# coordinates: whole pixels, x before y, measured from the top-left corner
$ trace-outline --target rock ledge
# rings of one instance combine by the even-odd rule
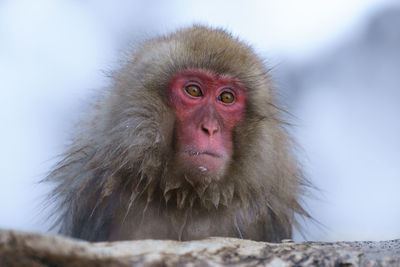
[[[92,243],[60,236],[44,235],[2,230],[0,234],[0,266],[160,266],[225,266],[229,265],[240,266],[340,266],[400,266],[400,239],[391,241],[373,242],[337,242],[333,243],[315,242],[308,242],[296,243],[288,241],[279,244],[229,238],[211,238],[197,241],[183,242],[164,240],[147,240]]]

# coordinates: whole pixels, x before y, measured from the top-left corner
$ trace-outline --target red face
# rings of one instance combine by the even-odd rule
[[[236,79],[232,77],[220,76],[210,72],[201,70],[188,70],[177,73],[171,80],[169,87],[169,100],[176,114],[178,121],[176,135],[176,149],[179,162],[185,166],[183,167],[197,173],[208,175],[223,173],[227,164],[231,157],[233,149],[232,136],[232,132],[235,126],[242,118],[244,113],[246,102],[246,91],[243,85]]]

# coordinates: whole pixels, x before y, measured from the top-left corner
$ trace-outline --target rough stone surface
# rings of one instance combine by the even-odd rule
[[[333,243],[313,242],[294,243],[289,240],[279,244],[229,238],[211,238],[203,240],[189,242],[149,240],[92,243],[59,236],[44,235],[11,231],[0,231],[0,266],[187,266],[278,266],[400,266],[400,240],[376,242],[337,242]]]

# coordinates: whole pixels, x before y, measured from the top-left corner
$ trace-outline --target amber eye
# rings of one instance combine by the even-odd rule
[[[233,103],[234,99],[234,95],[231,93],[226,91],[222,93],[218,96],[218,100],[223,102],[224,103],[230,104]]]
[[[185,91],[190,95],[194,97],[199,97],[203,95],[201,90],[199,86],[192,84],[185,86]]]

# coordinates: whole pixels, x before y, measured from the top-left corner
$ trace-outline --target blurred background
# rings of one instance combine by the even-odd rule
[[[304,199],[306,205],[319,224],[303,222],[306,240],[379,240],[400,238],[400,2],[387,0],[341,0],[329,1],[307,0],[202,1],[112,0],[1,0],[0,8],[0,228],[45,232],[49,226],[46,216],[41,212],[43,197],[48,188],[37,182],[45,176],[69,141],[73,128],[93,95],[109,83],[105,73],[116,68],[123,52],[133,43],[195,23],[223,27],[253,46],[257,53],[266,59],[274,77],[274,83],[287,110],[292,114],[288,119],[294,125],[291,129],[301,148],[297,154],[308,177],[321,191],[313,191],[314,197]],[[296,231],[295,240],[304,240],[302,236]]]

